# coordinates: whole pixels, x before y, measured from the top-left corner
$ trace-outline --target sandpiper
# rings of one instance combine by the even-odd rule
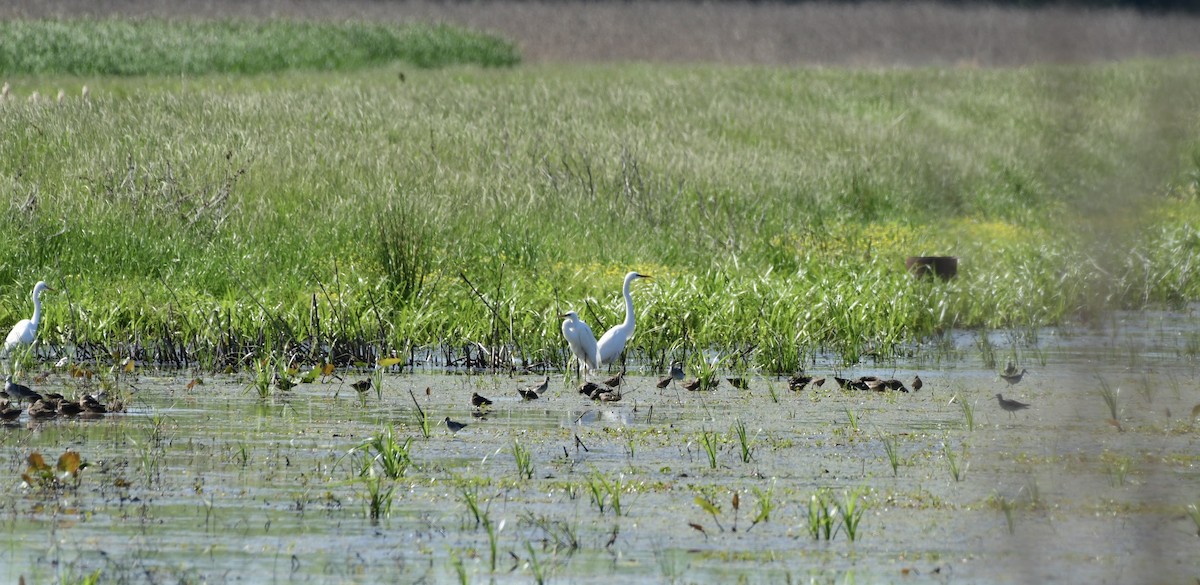
[[[1032,405],[1014,400],[1006,399],[999,393],[994,396],[996,396],[1002,409],[1006,411],[1012,416],[1014,412],[1028,408]]]
[[[465,423],[460,423],[452,420],[448,417],[446,417],[443,422],[445,423],[447,427],[452,433],[456,433],[464,428],[469,425]]]
[[[683,367],[681,362],[676,361],[672,363],[671,367],[667,376],[660,379],[657,384],[658,389],[662,389],[676,381],[682,381],[685,375]]]
[[[17,404],[12,404],[6,399],[0,399],[0,420],[7,421],[11,421],[16,420],[20,415],[23,409]]]
[[[615,375],[603,381],[604,385],[610,387],[618,387],[622,384],[623,380],[624,371],[620,371]]]
[[[918,375],[914,377],[912,384],[912,389],[915,391],[919,391],[923,386],[923,382]]]
[[[372,382],[370,378],[368,378],[352,383],[351,386],[355,391],[361,394],[367,392],[372,386]]]
[[[821,377],[813,380],[809,383],[814,387],[821,387],[825,383],[826,377]]]
[[[47,419],[57,416],[57,405],[52,402],[48,402],[42,399],[38,399],[32,403],[28,410],[29,416],[34,419]]]
[[[733,386],[737,389],[742,390],[747,390],[749,387],[749,383],[746,378],[738,377],[726,377],[727,381]]]
[[[493,404],[493,401],[477,393],[473,393],[471,400],[471,404],[473,407],[480,408],[489,406]]]
[[[23,401],[27,401],[31,403],[41,399],[41,395],[27,387],[18,383],[12,382],[12,376],[10,375],[5,378],[5,391],[8,396],[19,403]]]
[[[603,391],[604,387],[593,382],[586,382],[580,386],[579,393],[591,398]]]
[[[539,385],[527,388],[519,389],[517,390],[524,401],[539,399],[539,394],[547,390],[549,385],[549,377],[547,376],[545,380]]]
[[[999,376],[1010,385],[1014,385],[1022,381],[1024,375],[1028,372],[1024,368],[1018,373],[1003,373]]]
[[[807,384],[813,380],[813,377],[805,375],[802,373],[798,373],[788,378],[788,386],[791,391],[801,391]]]

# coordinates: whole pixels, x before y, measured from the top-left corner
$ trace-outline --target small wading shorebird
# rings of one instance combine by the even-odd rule
[[[445,423],[447,427],[452,433],[456,433],[464,428],[469,425],[465,423],[461,423],[453,421],[448,417],[446,417],[443,422]]]
[[[372,382],[370,378],[358,381],[351,384],[351,387],[357,392],[361,394],[367,392],[372,386]]]
[[[622,371],[607,379],[603,382],[605,386],[612,387],[618,387],[622,384],[623,380],[624,371]]]
[[[541,384],[524,389],[518,389],[519,393],[524,401],[533,400],[538,399],[540,394],[545,392],[548,388],[550,379],[548,375]]]
[[[473,407],[480,408],[492,405],[493,404],[492,400],[482,396],[477,393],[473,393],[471,404]]]
[[[1032,405],[1017,401],[1003,398],[1002,394],[998,393],[995,396],[997,397],[1000,407],[1012,416],[1014,412],[1028,408]]]
[[[681,362],[676,361],[672,363],[671,367],[667,376],[660,379],[656,384],[657,388],[662,389],[676,381],[680,381],[684,379],[685,373]]]
[[[1010,385],[1014,385],[1022,381],[1023,377],[1027,372],[1023,367],[1020,372],[1004,373],[1000,374],[1001,378],[1005,381]]]
[[[914,377],[912,384],[912,390],[916,391],[920,390],[923,386],[923,382],[918,375]]]
[[[17,383],[12,382],[12,376],[8,375],[5,379],[5,385],[4,390],[7,395],[19,404],[20,402],[25,401],[32,403],[42,399],[41,395],[27,387]]]

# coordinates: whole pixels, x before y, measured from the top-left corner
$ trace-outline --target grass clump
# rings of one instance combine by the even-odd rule
[[[194,21],[148,19],[13,20],[0,22],[0,69],[8,74],[133,75],[201,75],[217,73],[257,74],[297,69],[342,71],[400,61],[422,68],[469,64],[491,67],[516,65],[520,59],[513,44],[496,37],[447,25],[389,25],[360,22],[331,23],[276,20],[257,21],[241,20]]]

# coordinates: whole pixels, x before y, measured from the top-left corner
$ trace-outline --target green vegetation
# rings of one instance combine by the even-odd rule
[[[388,25],[359,22],[331,23],[276,20],[261,21],[233,20],[219,21],[80,19],[76,20],[26,20],[0,21],[0,71],[10,74],[133,75],[201,75],[215,73],[259,74],[297,69],[341,71],[399,61],[424,68],[471,64],[493,67],[516,65],[520,58],[512,44],[499,38],[444,25]]]
[[[334,74],[295,70],[270,75],[126,77],[14,77],[13,98],[0,106],[0,187],[10,198],[2,217],[12,229],[0,245],[0,323],[29,317],[31,284],[43,277],[62,292],[46,294],[41,342],[162,362],[239,367],[265,349],[340,364],[436,345],[453,352],[485,346],[487,356],[514,356],[562,368],[568,359],[556,314],[574,308],[599,332],[621,319],[620,278],[633,267],[656,277],[633,291],[640,325],[629,358],[663,364],[685,350],[744,347],[749,367],[788,372],[826,350],[848,363],[890,358],[951,327],[1035,327],[1116,308],[1200,300],[1200,235],[1200,143],[1197,128],[1200,64],[1183,60],[1010,70],[904,70],[866,71],[638,65],[408,71],[404,85],[387,66]],[[950,254],[961,257],[959,277],[949,282],[915,281],[904,269],[905,255]],[[63,104],[29,103],[30,92],[53,95],[61,86],[71,95]],[[91,101],[74,97],[87,82]]]

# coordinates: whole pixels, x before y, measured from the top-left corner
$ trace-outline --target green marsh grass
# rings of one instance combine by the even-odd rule
[[[528,448],[524,447],[515,439],[512,445],[512,451],[517,471],[518,477],[528,480],[532,479],[533,475],[533,470],[532,455]]]
[[[43,345],[77,347],[84,355],[136,349],[135,359],[242,368],[270,347],[315,362],[349,364],[436,346],[452,361],[470,347],[504,345],[515,355],[542,356],[551,368],[567,364],[556,313],[579,309],[595,328],[621,320],[620,278],[632,267],[657,277],[633,292],[642,327],[628,348],[630,358],[658,363],[685,338],[691,348],[755,348],[743,357],[750,368],[790,372],[825,351],[846,363],[896,357],[904,348],[949,328],[1034,328],[1116,307],[1181,306],[1200,298],[1200,264],[1177,261],[1197,253],[1191,227],[1199,220],[1197,119],[1187,96],[1200,95],[1200,65],[1186,59],[1065,67],[875,70],[736,68],[696,65],[604,65],[416,70],[400,85],[393,69],[192,75],[96,76],[12,74],[15,99],[0,106],[0,186],[8,196],[2,219],[25,228],[0,243],[0,323],[28,317],[30,285],[42,277],[69,294],[44,297]],[[937,253],[969,258],[952,282],[916,281],[902,268],[905,255]],[[73,97],[86,81],[92,98],[31,105],[24,97],[65,87]],[[579,234],[606,234],[604,247],[579,246]],[[1179,132],[1148,133],[1164,119]],[[1069,109],[1057,89],[1071,86]]]
[[[947,464],[948,469],[955,482],[960,482],[965,476],[970,463],[966,461],[967,453],[967,449],[965,444],[961,445],[961,450],[959,454],[955,454],[949,445],[944,443],[943,446],[943,454]]]
[[[701,432],[700,437],[700,443],[706,456],[711,470],[717,468],[717,456],[719,451],[720,441],[716,432],[706,430]]]
[[[393,26],[363,22],[326,23],[279,20],[250,21],[246,20],[199,21],[143,19],[65,20],[13,20],[0,22],[0,69],[9,74],[136,75],[200,75],[214,73],[260,74],[294,69],[347,70],[398,61],[424,68],[461,64],[489,66],[514,66],[520,59],[512,43],[499,38],[445,25]]]
[[[743,463],[748,463],[752,460],[755,439],[748,436],[744,422],[737,418],[731,428],[731,433],[737,437],[739,448],[739,452]]]
[[[894,477],[898,475],[898,469],[900,462],[897,449],[898,439],[896,435],[881,435],[880,439],[884,447],[887,459],[893,471]]]
[[[864,497],[868,493],[868,488],[862,487],[843,492],[842,497],[835,502],[843,531],[851,542],[857,541],[859,533],[859,524],[868,507],[867,502]]]
[[[837,510],[831,490],[827,488],[820,488],[811,495],[806,507],[806,522],[805,527],[810,536],[815,540],[832,540],[836,534],[838,528],[837,519]]]
[[[1104,402],[1110,414],[1110,419],[1116,422],[1120,420],[1120,412],[1118,400],[1120,389],[1114,389],[1102,378],[1097,378],[1099,387],[1096,391],[1100,396]]]

